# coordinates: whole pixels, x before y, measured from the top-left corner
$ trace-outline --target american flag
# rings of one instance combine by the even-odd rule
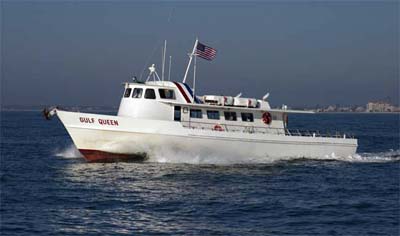
[[[216,53],[217,51],[213,48],[207,46],[199,42],[197,44],[196,50],[196,54],[200,57],[207,60],[211,61],[212,60],[216,57]]]

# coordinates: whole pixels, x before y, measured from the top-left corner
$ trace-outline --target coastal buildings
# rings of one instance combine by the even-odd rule
[[[330,105],[326,107],[320,107],[313,109],[316,112],[355,112],[359,113],[366,112],[370,113],[391,112],[400,112],[400,107],[393,105],[388,102],[382,101],[371,101],[366,104],[366,106],[356,105],[349,106],[343,105]]]
[[[390,103],[382,101],[370,101],[372,102],[368,102],[366,106],[366,112],[400,112],[400,108],[390,104]]]

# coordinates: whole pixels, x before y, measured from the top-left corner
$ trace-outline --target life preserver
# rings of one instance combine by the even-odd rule
[[[215,131],[224,131],[223,127],[221,125],[217,124],[213,127],[214,132]]]
[[[268,112],[264,112],[262,115],[262,120],[265,124],[269,125],[272,121],[272,117],[270,113]]]

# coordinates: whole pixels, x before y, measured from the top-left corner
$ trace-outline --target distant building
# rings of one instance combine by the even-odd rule
[[[390,103],[382,101],[370,101],[366,106],[354,105],[341,105],[337,104],[335,105],[330,105],[326,107],[322,107],[318,106],[314,109],[312,109],[316,112],[326,112],[330,113],[335,112],[342,112],[346,113],[351,112],[355,112],[359,113],[366,112],[377,112],[375,113],[384,112],[400,112],[400,107],[395,106],[390,104]]]
[[[365,112],[365,108],[361,106],[359,106],[355,108],[354,111],[357,112]]]
[[[381,101],[371,101],[373,102],[368,102],[366,106],[366,112],[396,112],[400,111],[400,109],[399,108],[392,105],[387,102]]]
[[[323,111],[328,112],[335,112],[337,108],[335,107],[337,106],[333,106],[331,105]]]

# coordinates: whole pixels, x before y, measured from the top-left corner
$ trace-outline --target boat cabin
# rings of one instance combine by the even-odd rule
[[[273,131],[286,129],[287,121],[287,114],[290,110],[283,110],[271,109],[268,101],[260,99],[213,95],[197,96],[193,94],[193,90],[185,83],[166,81],[150,81],[145,83],[125,83],[125,88],[118,112],[118,116],[130,117],[139,119],[171,121],[181,122],[184,127],[204,129],[211,129],[221,131],[242,131],[245,129],[255,132],[259,131],[258,129]]]

